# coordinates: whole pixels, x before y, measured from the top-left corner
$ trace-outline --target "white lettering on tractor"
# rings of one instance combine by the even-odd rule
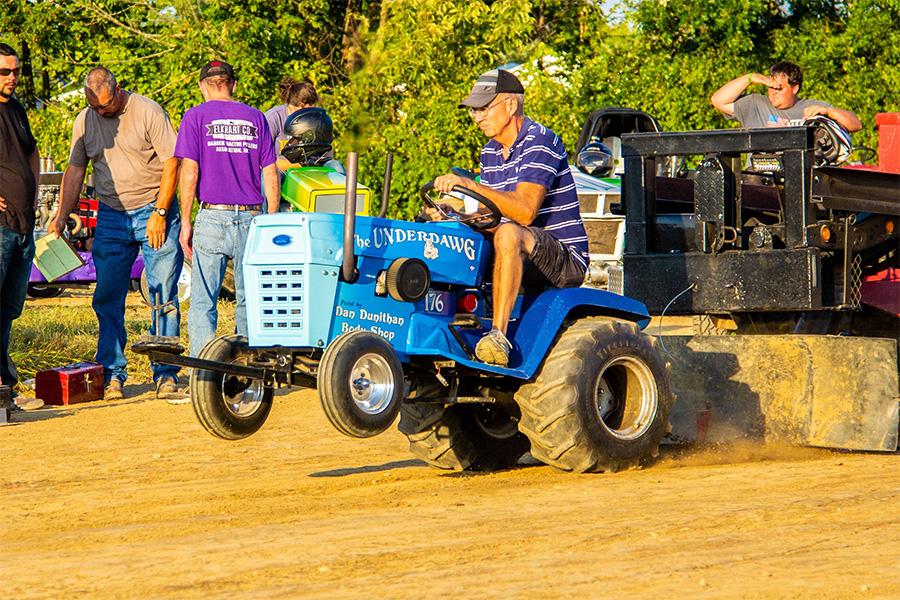
[[[371,242],[375,249],[380,249],[390,245],[411,242],[419,243],[429,241],[435,246],[442,246],[456,253],[465,255],[468,260],[475,260],[475,240],[457,236],[432,232],[418,231],[380,227],[375,227],[372,231]],[[356,245],[360,247],[369,247],[369,240],[363,240],[357,237]]]
[[[335,316],[351,319],[355,318],[355,312],[350,310],[345,309],[339,306],[335,306]]]
[[[392,341],[396,334],[392,331],[382,329],[377,326],[372,326],[369,330],[383,337],[388,341]],[[341,324],[341,333],[345,333],[349,331],[360,331],[367,330],[361,325],[353,325],[345,322]]]
[[[402,317],[398,317],[386,312],[374,313],[369,312],[361,308],[360,311],[360,319],[371,321],[377,323],[384,323],[403,327],[405,321]]]

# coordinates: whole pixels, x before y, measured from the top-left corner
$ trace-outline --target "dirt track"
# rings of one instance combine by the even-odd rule
[[[899,598],[900,590],[900,454],[849,454],[807,449],[665,449],[654,465],[613,475],[571,475],[534,465],[494,474],[455,474],[432,469],[409,455],[405,438],[394,429],[370,441],[345,438],[328,425],[313,390],[279,394],[267,424],[258,434],[242,442],[223,442],[202,431],[189,405],[174,406],[155,399],[147,386],[126,385],[126,401],[49,408],[14,415],[17,424],[0,428],[0,489],[2,493],[2,599],[134,598],[663,598],[792,599]]]

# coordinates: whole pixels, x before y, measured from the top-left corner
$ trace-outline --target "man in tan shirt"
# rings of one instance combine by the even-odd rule
[[[104,399],[121,399],[122,385],[127,377],[124,351],[127,339],[124,321],[125,297],[129,289],[131,267],[140,251],[143,256],[151,297],[157,304],[167,305],[158,312],[149,332],[156,335],[179,336],[180,314],[177,295],[177,285],[183,263],[183,252],[179,242],[181,222],[177,204],[173,205],[180,162],[174,155],[176,135],[167,115],[159,105],[146,97],[121,89],[112,73],[104,67],[96,67],[87,74],[84,90],[88,106],[77,117],[74,124],[69,162],[63,176],[61,205],[58,216],[48,229],[63,234],[69,213],[75,208],[89,161],[94,166],[94,186],[100,202],[92,253],[97,279],[92,305],[99,321],[99,335],[96,359],[104,368]],[[177,395],[177,367],[153,363],[153,375],[159,398]]]

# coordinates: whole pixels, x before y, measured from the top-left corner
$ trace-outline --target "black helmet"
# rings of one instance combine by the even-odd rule
[[[612,154],[608,147],[593,138],[591,142],[585,145],[576,158],[576,165],[580,170],[589,175],[600,178],[609,176],[613,172],[614,162]]]
[[[285,122],[284,131],[290,138],[282,150],[282,155],[291,162],[308,166],[315,166],[326,161],[333,139],[333,124],[331,119],[324,109],[317,107],[307,107],[290,114]]]

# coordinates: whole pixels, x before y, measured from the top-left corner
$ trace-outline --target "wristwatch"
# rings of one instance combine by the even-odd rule
[[[158,207],[154,209],[154,212],[158,215],[164,218],[167,216],[168,209],[164,208],[160,208]]]

